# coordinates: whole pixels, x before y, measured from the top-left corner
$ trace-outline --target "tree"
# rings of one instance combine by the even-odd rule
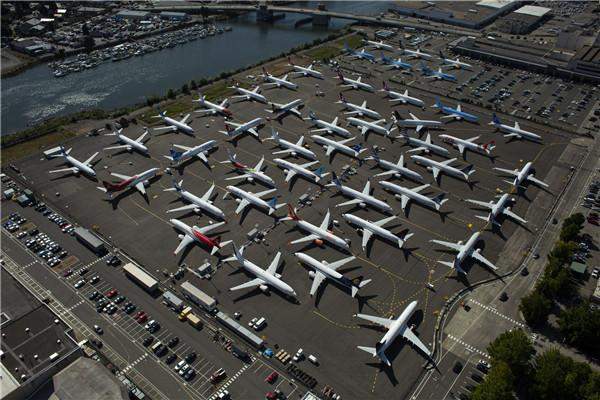
[[[560,234],[560,240],[566,242],[570,242],[576,240],[577,237],[580,231],[580,229],[577,225],[571,224],[562,227]]]
[[[575,362],[571,358],[561,355],[557,349],[552,349],[538,356],[535,361],[536,367],[532,379],[531,396],[537,400],[577,400],[582,399],[592,374],[591,368],[587,364]]]
[[[176,96],[175,91],[174,93],[173,89],[169,89],[167,93],[167,97],[170,99],[174,99]]]
[[[195,80],[191,80],[190,83],[190,85],[191,89],[195,90],[198,87],[196,82]]]
[[[83,45],[85,49],[86,52],[88,53],[92,51],[95,45],[95,43],[94,38],[88,35],[89,36],[84,36]]]
[[[186,94],[190,94],[190,92],[189,88],[187,84],[183,84],[181,90],[182,93],[188,95]]]
[[[488,347],[488,352],[491,357],[492,366],[499,362],[503,362],[508,365],[513,375],[519,379],[524,379],[530,368],[530,358],[535,352],[531,342],[522,329],[516,329],[518,330],[508,331],[502,334],[493,341]]]
[[[541,291],[536,289],[528,295],[522,298],[519,307],[519,309],[522,313],[528,325],[533,326],[539,326],[546,323],[552,307],[552,301],[544,296]]]
[[[514,377],[508,365],[504,362],[500,361],[490,370],[483,383],[477,386],[471,397],[471,400],[514,400]]]
[[[89,28],[87,24],[88,23],[84,24],[83,23],[82,30],[82,34],[85,36],[91,35],[90,34]]]
[[[590,310],[588,302],[584,302],[578,306],[567,309],[561,312],[558,319],[558,323],[561,333],[564,335],[566,342],[579,348],[589,351],[592,356],[598,357],[600,354],[600,311],[594,310]]]

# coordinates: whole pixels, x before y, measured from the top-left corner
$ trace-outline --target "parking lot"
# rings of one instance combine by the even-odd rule
[[[49,176],[47,170],[60,168],[60,160],[41,160],[38,154],[15,163],[36,195],[72,222],[95,230],[125,258],[130,257],[163,282],[161,287],[179,293],[178,284],[187,279],[220,302],[218,308],[230,314],[240,312],[243,325],[255,317],[265,317],[268,325],[259,333],[270,348],[283,349],[292,355],[300,348],[319,359],[319,366],[304,360],[297,366],[318,380],[320,388],[328,384],[345,398],[407,397],[424,370],[427,359],[398,340],[387,352],[394,365],[391,369],[381,368],[377,360],[356,349],[356,345],[372,346],[384,333],[360,322],[352,315],[359,312],[385,317],[398,316],[412,299],[419,303],[411,322],[422,341],[431,349],[435,321],[444,302],[459,289],[495,275],[480,265],[467,264],[468,276],[460,278],[436,261],[453,258],[429,240],[464,241],[474,232],[482,231],[481,252],[499,267],[498,275],[513,269],[523,260],[555,197],[567,183],[570,170],[584,155],[571,141],[573,135],[520,119],[520,113],[497,113],[510,124],[517,118],[522,127],[543,136],[543,144],[505,139],[488,124],[492,113],[479,107],[463,104],[463,109],[480,117],[478,125],[463,121],[446,122],[443,132],[463,138],[479,136],[478,143],[496,142],[492,158],[469,152],[463,160],[454,149],[444,143],[460,167],[471,164],[476,171],[470,184],[444,175],[438,186],[428,170],[410,161],[408,146],[370,132],[365,141],[353,127],[348,129],[364,147],[378,146],[382,158],[395,161],[404,152],[408,167],[420,173],[431,186],[425,193],[430,198],[443,192],[448,199],[443,213],[436,213],[414,204],[403,214],[398,201],[371,177],[381,171],[372,163],[359,163],[339,153],[330,158],[306,135],[305,140],[328,172],[340,173],[352,166],[357,173],[344,175],[343,183],[360,191],[369,179],[374,195],[391,205],[398,221],[388,227],[395,232],[414,232],[403,251],[376,237],[364,253],[360,245],[362,235],[341,219],[342,211],[375,221],[387,216],[372,208],[335,208],[346,198],[329,189],[300,178],[287,185],[281,170],[272,162],[273,142],[264,141],[272,127],[293,143],[310,129],[308,123],[293,116],[286,116],[281,124],[271,120],[259,132],[261,140],[246,136],[230,144],[218,130],[224,129],[221,117],[193,117],[191,123],[197,138],[174,134],[154,135],[147,143],[151,155],[103,152],[95,167],[100,180],[110,180],[109,172],[132,175],[153,167],[169,168],[166,156],[173,143],[192,146],[215,138],[220,147],[209,155],[209,168],[198,159],[148,185],[146,198],[132,190],[111,203],[95,187],[101,185],[83,176]],[[104,294],[113,287],[162,323],[153,340],[165,343],[177,335],[181,342],[171,350],[179,359],[194,350],[199,356],[191,365],[198,376],[187,383],[177,376],[172,367],[159,363],[166,375],[191,397],[206,398],[219,392],[207,379],[219,368],[225,368],[229,378],[222,383],[235,399],[274,389],[263,382],[268,370],[286,367],[274,360],[265,362],[255,354],[252,363],[246,365],[221,349],[207,326],[199,332],[177,320],[176,315],[125,278],[118,267],[110,267],[90,253],[79,249],[72,276],[60,278],[70,286],[81,279],[78,270],[90,268],[85,276],[100,276],[98,284],[85,283],[77,292],[79,306],[89,311],[95,302],[87,298],[94,290]],[[344,271],[349,278],[373,279],[354,299],[336,285],[329,284],[313,298],[308,295],[311,283],[307,270],[298,264],[293,252],[302,251],[328,263],[349,256],[329,246],[288,244],[304,235],[290,222],[281,222],[253,207],[239,217],[234,212],[238,205],[231,197],[224,199],[226,179],[237,173],[227,164],[219,163],[227,159],[227,149],[237,153],[239,160],[253,167],[264,154],[267,174],[275,180],[277,203],[296,204],[305,193],[312,201],[299,209],[300,217],[318,226],[328,209],[332,212],[334,234],[351,240],[351,254],[357,257]],[[282,252],[282,279],[295,289],[299,302],[293,302],[274,291],[229,292],[229,288],[254,278],[238,270],[236,263],[222,263],[199,246],[191,245],[177,257],[172,255],[180,240],[168,219],[176,217],[191,225],[205,226],[213,221],[208,215],[166,214],[166,210],[183,205],[175,194],[163,191],[182,178],[186,189],[200,196],[215,182],[214,204],[224,210],[227,223],[217,234],[225,240],[248,244],[244,256],[265,269],[278,251]],[[399,82],[405,82],[410,94],[424,99],[427,107],[423,109],[410,105],[393,105],[379,93],[344,91],[344,95],[354,104],[364,100],[387,119],[395,109],[405,118],[410,112],[423,119],[439,119],[441,115],[430,107],[438,96],[445,105],[457,106],[447,96],[455,85],[448,82],[424,83],[419,74],[402,75],[362,61],[350,62],[342,57],[339,64],[349,77],[356,71],[364,72],[364,80],[378,87],[384,79],[395,89],[405,89]],[[270,89],[262,91],[270,100],[283,104],[300,97],[305,103],[304,117],[309,109],[328,122],[341,115],[337,101],[340,90],[329,67],[320,66],[327,79],[297,78],[300,90]],[[143,353],[132,361],[131,367],[146,372],[157,358],[140,344],[150,334],[129,314],[119,311],[112,315],[101,314],[101,323],[113,325]],[[464,199],[489,201],[505,191],[516,198],[512,211],[528,220],[525,228],[506,219],[498,231],[474,216],[488,213],[471,207]],[[536,177],[549,184],[548,190],[529,185],[524,196],[517,196],[493,168],[520,169],[528,160],[534,163]],[[114,142],[111,136],[79,137],[64,145],[73,148],[71,155],[82,160]],[[234,102],[230,107],[238,123],[265,115],[265,105],[247,102]],[[162,269],[174,273],[182,266],[193,270],[208,260],[216,270],[209,281],[187,271],[182,281],[162,276]],[[496,88],[516,80],[514,96],[524,89],[514,71],[506,75],[493,65],[472,86],[496,74],[504,76]],[[257,192],[268,189],[257,182],[238,184],[246,190]],[[143,128],[134,124],[122,131],[129,137],[138,137]],[[255,228],[264,232],[263,240],[249,241],[246,233]],[[283,378],[279,384],[286,395],[297,389]],[[455,72],[460,83],[479,70]],[[434,53],[446,44],[437,37],[428,51]],[[4,214],[18,207],[13,203],[3,203]],[[19,212],[37,215],[34,222],[45,218],[29,208]],[[212,327],[217,325],[210,315],[201,315]],[[315,82],[326,96],[315,96]],[[398,184],[414,187],[412,182],[395,180]],[[430,131],[434,143],[441,144],[434,131]],[[276,213],[279,218],[285,215],[286,207]],[[63,235],[56,227],[52,235]],[[64,238],[81,247],[65,234]]]

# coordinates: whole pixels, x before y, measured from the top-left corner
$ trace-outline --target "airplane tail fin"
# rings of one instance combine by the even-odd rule
[[[320,178],[328,174],[326,173],[325,172],[325,168],[322,166],[313,172]]]
[[[469,176],[475,172],[474,167],[473,169],[473,164],[469,164],[460,170]]]
[[[443,198],[445,197],[445,193],[440,193],[440,194],[433,198],[431,199],[437,204],[436,209],[439,210],[439,209],[443,203],[444,203],[449,200],[447,198]]]
[[[102,190],[107,193],[116,191],[120,189],[120,187],[119,186],[107,181],[104,181],[103,179],[102,184],[104,187],[105,188],[100,188],[98,189]]]
[[[339,70],[337,70],[338,78],[343,81],[344,77],[342,73],[341,74],[341,70],[337,69]]]
[[[343,185],[341,183],[335,172],[332,172],[332,182],[331,180],[332,185],[333,185],[339,188],[340,187]]]
[[[439,50],[439,54],[440,58],[444,59],[446,58],[443,53],[442,50]]]
[[[288,203],[288,218],[294,221],[298,221],[302,219],[297,215],[296,209],[292,207],[292,205]]]
[[[277,142],[279,139],[279,135],[277,131],[272,127],[271,128],[271,138]]]
[[[347,101],[343,94],[340,91],[339,98],[341,100],[338,100],[342,103],[347,103]]]
[[[365,279],[367,280],[363,280],[357,285],[359,286],[352,285],[351,290],[351,296],[354,298],[360,289],[365,286],[372,281],[370,280],[372,279]]]
[[[309,112],[309,118],[312,120],[316,120],[317,118],[315,113],[311,110]]]
[[[492,120],[491,124],[496,125],[502,124],[501,123],[499,119],[495,113],[493,113]]]
[[[390,90],[388,86],[386,81],[383,81],[383,89],[384,91],[388,91]]]
[[[182,186],[183,180],[181,180],[178,182],[174,179],[172,179],[172,187],[170,188],[164,189],[164,191],[175,191],[179,192],[182,190]]]
[[[495,142],[493,140],[488,143],[483,144],[482,147],[485,152],[485,153],[489,155],[494,148],[496,147]]]
[[[440,97],[435,97],[435,103],[433,107],[439,108],[440,109],[442,108],[442,104],[439,98]]]
[[[170,149],[170,154],[173,161],[178,161],[180,160],[183,153],[184,152],[180,152],[173,149]]]

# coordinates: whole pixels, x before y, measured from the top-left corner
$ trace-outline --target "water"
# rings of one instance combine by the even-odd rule
[[[331,31],[345,26],[349,21],[332,19],[329,29],[306,25],[298,29],[294,29],[294,22],[306,16],[299,14],[287,14],[286,18],[273,24],[256,24],[254,13],[226,23],[234,30],[167,49],[117,62],[106,62],[94,69],[71,74],[61,78],[55,78],[50,69],[44,63],[13,77],[2,79],[1,98],[1,135],[10,134],[34,125],[49,117],[60,116],[91,108],[112,109],[127,106],[145,101],[146,97],[165,94],[169,88],[178,88],[193,79],[198,80],[259,62],[297,46],[329,35]],[[382,2],[330,2],[326,5],[332,10],[371,15],[384,11],[392,5]],[[316,7],[313,2],[299,4],[304,7]]]

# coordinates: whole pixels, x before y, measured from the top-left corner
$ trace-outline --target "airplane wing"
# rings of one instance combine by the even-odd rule
[[[311,129],[310,131],[314,133],[324,132],[328,132],[332,131],[328,128],[321,128],[317,129]]]
[[[182,120],[179,121],[180,123],[185,124],[188,119],[189,118],[191,114],[188,113],[188,114],[184,116]]]
[[[309,163],[301,164],[302,169],[303,168],[308,168],[314,165],[319,163],[318,159],[317,161],[307,162]]]
[[[372,236],[373,232],[371,230],[367,229],[363,229],[362,244],[363,249],[366,248],[367,245],[369,241]]]
[[[440,119],[449,118],[454,118],[461,117],[458,114],[454,113],[450,114],[440,117],[442,118]]]
[[[448,165],[449,165],[453,162],[456,161],[456,158],[452,158],[452,159],[445,160],[441,162],[441,164]]]
[[[341,268],[341,267],[349,262],[350,262],[357,258],[355,256],[352,256],[330,263],[327,264],[328,267],[334,270]]]
[[[486,202],[469,199],[464,199],[468,202],[485,208],[491,209],[493,206],[493,204]]]
[[[374,175],[375,177],[391,175],[396,173],[397,172],[393,170],[390,170]]]
[[[426,184],[412,189],[411,190],[418,193],[419,192],[429,187],[430,185],[428,184]]]
[[[410,328],[406,327],[405,328],[402,333],[402,335],[406,340],[410,342],[418,348],[424,353],[428,356],[431,356],[431,352],[421,341],[412,331]]]
[[[316,271],[310,291],[310,296],[313,296],[316,292],[325,279],[326,277],[323,273]]]
[[[440,172],[440,169],[436,167],[432,166],[431,169],[431,170],[433,174],[434,180],[438,181],[437,180]]]
[[[471,257],[493,270],[497,270],[498,268],[492,263],[488,260],[482,255],[481,255],[479,251],[474,251],[471,255]]]
[[[256,171],[261,171],[264,161],[264,155],[256,165],[255,168]]]
[[[237,214],[238,214],[244,210],[246,206],[247,206],[250,204],[246,199],[242,199],[239,204],[235,212]]]
[[[116,177],[120,179],[126,180],[131,178],[131,177],[126,175],[115,173],[111,173],[111,175]]]
[[[525,224],[528,222],[522,218],[506,208],[501,212],[505,215],[508,216],[513,219],[521,223],[521,224]]]
[[[463,248],[463,245],[456,243],[449,242],[445,241],[437,240],[434,239],[430,241],[432,242],[452,249],[459,251]]]
[[[194,241],[194,238],[186,234],[180,242],[178,246],[174,252],[174,254],[178,254],[181,250],[185,248]]]
[[[216,223],[210,224],[201,228],[195,227],[192,228],[202,234],[207,234],[215,229],[220,227],[226,223],[224,222],[218,222],[220,223]]]
[[[241,126],[241,124],[230,121],[225,120],[224,123],[227,125],[232,126],[237,128],[237,127]],[[246,95],[245,97],[247,97]]]
[[[146,190],[143,182],[138,182],[135,186],[135,187],[142,195],[146,195]]]
[[[361,129],[361,135],[363,135],[363,136],[369,131],[369,127],[367,126],[363,126]]]
[[[522,138],[522,135],[515,133],[511,133],[509,134],[505,134],[503,135],[506,139],[507,138],[513,137]]]
[[[61,169],[48,171],[49,173],[53,173],[68,172],[76,173],[80,170],[78,168],[74,167],[68,167],[70,168],[65,168]]]
[[[126,149],[128,150],[132,147],[129,145],[117,145],[115,146],[105,147],[104,150],[111,150]]]
[[[320,228],[326,230],[329,228],[330,218],[330,211],[328,210],[321,224],[320,223]]]
[[[363,189],[362,193],[368,195],[370,195],[370,180],[367,180],[367,181]]]
[[[290,244],[296,244],[313,241],[320,238],[316,235],[312,234],[301,238],[290,242]]]
[[[423,146],[419,146],[421,147],[418,147],[408,150],[409,153],[425,151],[426,149],[427,148]]]
[[[177,208],[168,210],[167,213],[171,213],[175,212],[191,210],[197,208],[198,206],[194,204],[190,204]]]
[[[259,137],[259,135],[257,131],[253,128],[249,128],[251,129],[247,129],[247,132],[251,133],[253,136],[258,137]]]
[[[390,216],[392,217],[385,218],[378,221],[372,222],[373,224],[378,226],[381,227],[388,223],[389,222],[397,218],[395,217],[397,216]]]
[[[210,201],[210,198],[215,187],[214,183],[202,197],[202,200],[206,201]]]
[[[148,131],[146,128],[143,133],[136,139],[135,140],[136,142],[141,143],[142,143],[143,140],[148,133]]]
[[[265,283],[262,279],[258,278],[256,278],[252,280],[243,284],[233,287],[228,290],[232,291],[236,291],[238,290],[250,288],[261,285]]]
[[[232,176],[234,177],[229,177],[225,179],[227,181],[241,179],[245,179],[251,177],[251,175],[249,174],[241,174],[243,175]]]
[[[82,163],[85,164],[83,165],[89,166],[91,162],[99,153],[97,152],[95,153]]]
[[[285,154],[294,152],[294,150],[290,149],[283,149],[285,150],[276,151],[272,153],[274,155]]]
[[[504,173],[510,175],[516,176],[518,175],[518,171],[501,168],[493,168],[496,170]]]
[[[295,170],[289,169],[287,174],[285,180],[286,183],[290,181],[297,173]]]
[[[327,145],[326,156],[330,156],[330,155],[335,149],[336,148],[330,145]]]
[[[341,203],[335,206],[337,207],[341,207],[349,205],[353,205],[361,203],[362,200],[358,199],[355,199]]]
[[[404,210],[410,199],[409,197],[405,195],[401,195],[401,208]]]
[[[278,252],[267,269],[266,272],[270,274],[271,275],[279,277],[277,273],[276,272],[279,265],[279,263],[281,256],[281,252]]]
[[[187,151],[192,149],[192,147],[190,147],[182,145],[177,144],[173,144],[173,148],[174,147]]]
[[[208,164],[208,160],[204,152],[200,152],[196,154],[197,157],[201,159],[204,163]]]
[[[300,111],[299,112],[298,108],[295,107],[288,110],[288,111],[299,117],[302,117],[302,115]]]
[[[355,316],[362,319],[366,320],[379,325],[383,326],[388,329],[394,321],[393,319],[384,318],[363,314],[356,314]]]
[[[548,187],[549,185],[542,181],[536,178],[531,174],[528,177],[527,175],[527,180],[534,183],[544,187]]]
[[[275,192],[278,189],[269,189],[264,191],[255,193],[255,197],[256,196],[260,198],[268,194]]]

